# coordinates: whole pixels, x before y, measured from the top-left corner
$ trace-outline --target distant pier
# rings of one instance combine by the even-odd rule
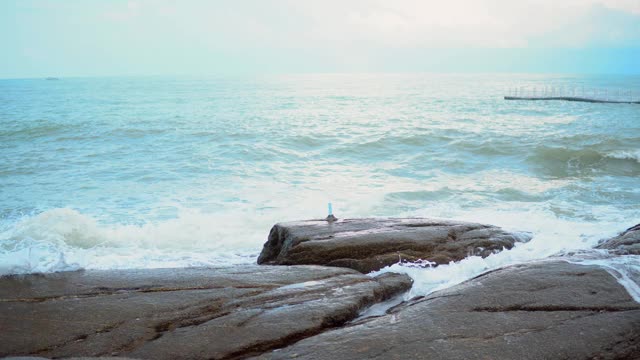
[[[631,104],[640,104],[640,94],[631,90],[611,89],[590,89],[574,87],[570,88],[565,86],[561,87],[546,87],[522,87],[512,88],[507,91],[508,95],[504,96],[504,100],[546,101],[566,101],[596,103]]]
[[[581,97],[559,96],[555,97],[530,97],[508,96],[504,96],[504,100],[528,100],[532,101],[541,100],[551,100],[574,101],[578,102],[599,103],[605,103],[628,104],[640,104],[640,101],[635,101],[631,100],[627,101],[621,100],[609,100],[597,99]]]

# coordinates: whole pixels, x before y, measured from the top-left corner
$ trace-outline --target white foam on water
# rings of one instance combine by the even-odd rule
[[[612,158],[619,159],[634,160],[639,163],[640,163],[640,149],[635,149],[637,150],[621,150],[608,153],[607,156]]]
[[[407,299],[417,296],[422,296],[458,284],[485,272],[506,266],[528,262],[571,251],[590,249],[601,239],[611,237],[619,231],[623,216],[614,209],[607,207],[593,208],[594,211],[600,211],[603,219],[609,219],[598,222],[590,222],[560,218],[550,211],[536,208],[530,204],[528,210],[520,209],[485,209],[481,211],[468,211],[452,208],[441,211],[431,208],[430,213],[446,214],[450,218],[498,225],[510,231],[527,231],[533,237],[529,242],[516,244],[511,250],[505,250],[487,257],[471,256],[460,261],[434,267],[411,266],[407,264],[398,263],[371,274],[373,276],[387,272],[403,273],[409,275],[414,281],[413,287],[406,295]]]
[[[274,204],[276,208],[259,217],[252,209],[225,210],[220,213],[207,213],[190,209],[179,209],[177,217],[139,225],[105,224],[92,217],[68,208],[50,210],[17,221],[0,232],[0,274],[44,272],[84,269],[115,269],[237,265],[254,263],[271,226],[279,220],[312,217],[308,214],[291,214],[297,210]],[[375,273],[394,272],[407,274],[415,281],[407,297],[423,295],[458,284],[487,271],[506,266],[541,259],[563,252],[590,249],[601,239],[613,236],[638,215],[637,211],[626,212],[612,206],[589,206],[583,215],[572,206],[570,216],[564,217],[564,212],[556,209],[561,203],[510,202],[481,207],[460,206],[448,199],[443,202],[433,202],[422,210],[393,214],[398,217],[416,216],[463,220],[498,225],[509,231],[522,232],[533,238],[527,243],[517,243],[515,247],[484,258],[473,256],[449,264],[431,267],[425,262],[413,264],[395,264]],[[347,202],[348,194],[340,194],[338,216],[357,215],[370,209],[379,199],[367,203],[365,197],[354,205]],[[608,262],[609,269],[630,293],[637,294],[634,284],[619,265]],[[325,211],[326,197],[311,192],[303,201],[316,201],[320,210]],[[626,268],[640,271],[640,263],[626,262]]]
[[[0,233],[0,274],[43,272],[83,269],[109,269],[231,265],[253,263],[265,238],[265,230],[271,225],[269,219],[254,219],[236,214],[209,214],[187,210],[182,210],[177,218],[141,225],[101,224],[95,219],[72,209],[62,208],[43,212],[35,216],[24,218]]]
[[[241,196],[251,201],[236,200],[215,207],[213,212],[183,207],[179,204],[164,201],[149,207],[175,210],[175,217],[152,220],[139,225],[123,224],[106,221],[101,217],[88,215],[71,208],[56,208],[19,219],[4,220],[0,225],[0,274],[12,274],[83,269],[110,269],[209,266],[222,266],[254,263],[274,223],[281,221],[326,217],[327,200],[332,201],[335,209],[340,211],[340,215],[368,213],[373,203],[381,201],[383,195],[375,196],[354,185],[356,181],[338,177],[332,182],[320,178],[316,189],[293,189],[287,184],[264,182],[263,186],[252,181],[247,185],[240,180],[235,184],[243,189]],[[327,189],[337,184],[341,185],[329,195]]]
[[[400,296],[395,296],[387,300],[373,305],[362,310],[357,317],[351,322],[356,322],[363,319],[373,317],[381,316],[386,314],[388,310],[397,305],[403,302],[405,296],[399,295]]]

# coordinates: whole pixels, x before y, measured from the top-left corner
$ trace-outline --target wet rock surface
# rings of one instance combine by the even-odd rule
[[[352,320],[366,307],[409,289],[412,281],[404,275],[388,275],[372,278],[348,269],[312,266],[278,267],[243,266],[230,268],[168,269],[70,272],[41,275],[8,276],[0,278],[0,356],[38,356],[48,358],[94,356],[116,356],[151,359],[218,359],[243,358],[280,347]]]
[[[274,352],[262,354],[258,359],[418,359],[634,359],[640,357],[640,306],[611,275],[598,266],[584,266],[557,260],[510,267],[490,272],[453,287],[398,306],[389,314],[323,333]]]
[[[402,219],[348,219],[331,222],[316,220],[283,223],[277,224],[272,228],[268,239],[258,259],[259,264],[297,265],[302,264],[312,264],[352,268],[364,273],[371,272],[401,261],[426,260],[442,264],[460,260],[470,255],[479,255],[485,257],[493,253],[512,248],[517,241],[528,241],[529,237],[523,234],[511,234],[495,226],[464,222],[416,218]]]
[[[386,274],[373,278],[347,268],[308,265],[70,272],[53,274],[0,277],[0,356],[32,356],[51,358],[116,356],[137,359],[328,359],[640,359],[640,303],[633,299],[640,299],[640,258],[634,250],[639,242],[640,226],[635,226],[597,246],[608,251],[583,250],[540,261],[493,270],[455,286],[398,304],[399,296],[411,287],[411,281],[406,275]],[[361,272],[380,263],[359,261],[389,254],[383,242],[406,244],[429,243],[420,249],[454,259],[465,245],[467,254],[495,250],[485,244],[512,244],[520,237],[487,225],[418,219],[363,220],[332,223],[304,222],[275,225],[260,261],[273,264],[278,257],[302,259],[338,255],[328,264],[335,266],[344,262],[345,249],[361,254],[346,261]],[[374,317],[357,317],[373,304],[389,311],[374,311]],[[395,256],[419,250],[394,248]],[[325,246],[325,241],[340,243]],[[362,249],[364,243],[374,250]]]
[[[640,255],[640,223],[628,229],[617,236],[602,242],[595,248],[602,249],[606,249],[613,253],[621,255]]]

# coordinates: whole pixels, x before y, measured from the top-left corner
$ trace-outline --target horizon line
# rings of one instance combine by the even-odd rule
[[[543,75],[566,76],[640,76],[640,71],[631,73],[615,72],[569,72],[515,71],[447,71],[443,72],[433,71],[380,71],[378,72],[366,71],[359,72],[355,71],[322,71],[312,72],[232,72],[224,74],[209,73],[197,74],[192,73],[154,74],[121,74],[99,75],[54,75],[30,76],[0,77],[0,80],[47,80],[54,77],[56,80],[69,79],[112,78],[153,78],[186,77],[221,78],[240,78],[247,77],[280,76],[315,75],[409,75],[413,74],[418,75]]]

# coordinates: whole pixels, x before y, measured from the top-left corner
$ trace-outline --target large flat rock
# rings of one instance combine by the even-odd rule
[[[487,273],[464,283],[396,307],[390,314],[319,334],[277,351],[263,354],[260,359],[324,359],[329,360],[358,359],[640,359],[640,304],[636,303],[614,277],[598,266],[584,266],[556,260],[510,267]]]
[[[517,241],[527,241],[531,238],[525,235],[509,233],[496,226],[456,221],[414,218],[397,219],[348,219],[331,222],[316,220],[282,223],[277,224],[273,227],[258,259],[259,264],[297,265],[304,264],[312,264],[352,268],[364,273],[371,272],[401,261],[427,260],[439,264],[445,264],[451,261],[458,261],[470,255],[477,255],[485,257],[493,253],[512,248]]]
[[[166,269],[114,271],[92,271],[0,277],[0,356],[39,356],[43,357],[116,356],[149,359],[215,359],[240,358],[283,346],[354,319],[363,308],[411,288],[411,281],[407,276],[395,275],[372,278],[349,269],[308,266],[277,267],[247,266],[230,268]]]

